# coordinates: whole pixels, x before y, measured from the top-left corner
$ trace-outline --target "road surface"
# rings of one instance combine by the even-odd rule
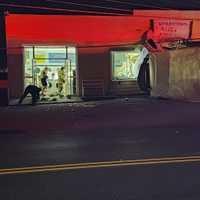
[[[193,103],[137,98],[70,104],[47,105],[10,107],[0,109],[0,193],[1,199],[11,200],[40,199],[60,200],[70,199],[74,200],[85,199],[111,199],[115,200],[154,199],[181,199],[200,200],[199,188],[200,184],[200,136],[199,131],[200,103]]]

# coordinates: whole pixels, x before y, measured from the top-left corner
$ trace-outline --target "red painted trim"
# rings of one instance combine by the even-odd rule
[[[78,16],[56,15],[38,15],[16,14],[11,14],[6,17],[6,29],[8,45],[8,48],[12,46],[20,46],[23,44],[58,44],[56,45],[62,44],[74,46],[80,46],[97,45],[120,44],[135,43],[140,41],[141,37],[145,31],[149,30],[149,19],[132,17],[133,16]]]
[[[0,88],[8,88],[8,80],[0,80]]]

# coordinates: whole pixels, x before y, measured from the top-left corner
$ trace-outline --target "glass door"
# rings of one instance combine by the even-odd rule
[[[68,91],[68,95],[71,96],[76,95],[76,68],[77,64],[76,57],[76,48],[72,47],[68,47],[67,50],[67,58],[68,58],[66,63],[67,69],[67,79]]]
[[[33,84],[33,47],[29,46],[25,46],[27,47],[24,47],[24,87],[26,87],[28,85]]]
[[[33,84],[37,86],[42,88],[42,95],[50,97],[60,97],[58,98],[66,97],[70,97],[76,94],[76,47],[54,46],[25,46],[24,51],[24,65],[25,69],[24,84],[25,87],[30,84]]]

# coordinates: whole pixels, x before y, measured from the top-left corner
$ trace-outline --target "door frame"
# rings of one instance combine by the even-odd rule
[[[73,79],[75,78],[75,93],[69,95],[74,96],[78,96],[78,89],[79,85],[78,74],[78,53],[77,48],[76,46],[68,45],[61,45],[53,44],[55,45],[41,44],[24,44],[23,47],[23,89],[25,86],[25,53],[25,48],[32,48],[33,50],[32,67],[32,82],[34,85],[34,78],[33,76],[34,72],[33,68],[34,64],[33,62],[35,58],[35,47],[52,48],[65,48],[66,50],[66,57],[65,61],[67,62],[70,61],[70,69],[72,69],[71,66],[71,61],[68,57],[69,53],[68,52],[68,48],[75,48],[75,77],[72,73],[72,76],[68,77],[70,75],[67,75],[67,78],[69,78],[71,83],[69,84],[73,86]],[[72,89],[70,85],[70,93],[73,92],[73,87]]]

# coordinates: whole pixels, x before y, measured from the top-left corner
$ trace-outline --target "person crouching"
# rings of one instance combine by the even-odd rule
[[[22,102],[28,94],[31,94],[32,98],[32,105],[35,105],[36,103],[40,98],[40,96],[41,88],[38,87],[34,85],[28,85],[25,89],[23,94],[20,99],[18,103],[21,104]]]

